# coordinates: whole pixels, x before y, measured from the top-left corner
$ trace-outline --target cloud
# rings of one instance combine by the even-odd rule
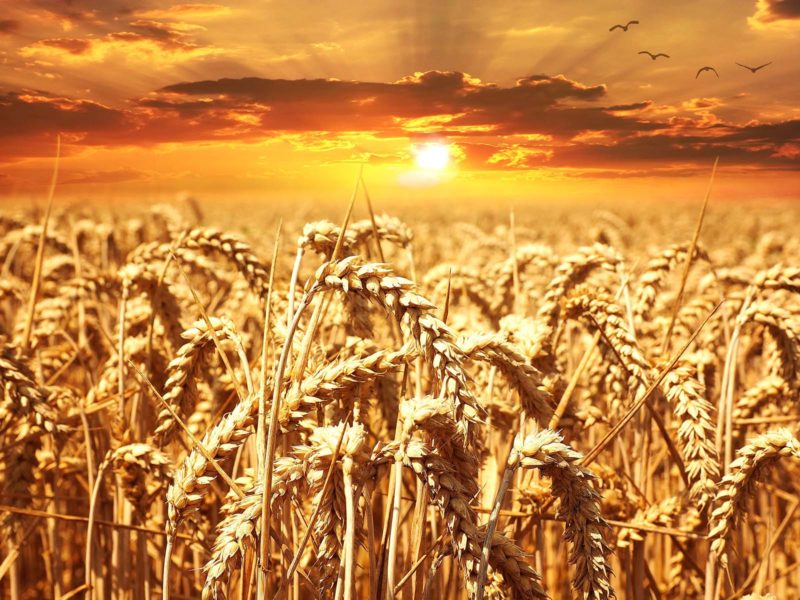
[[[81,24],[87,24],[98,25],[112,21],[130,14],[129,0],[103,0],[99,2],[95,0],[19,0],[27,14],[40,16],[60,23],[63,29],[67,31]]]
[[[508,87],[483,82],[464,73],[447,71],[429,71],[412,75],[391,83],[312,79],[289,80],[256,78],[224,79],[182,83],[165,87],[153,97],[143,101],[144,105],[172,110],[179,114],[187,115],[235,107],[261,108],[261,128],[266,129],[342,131],[368,130],[380,135],[397,135],[425,124],[425,120],[438,116],[447,121],[443,127],[437,127],[435,122],[427,124],[439,134],[485,131],[500,135],[511,133],[573,133],[596,126],[648,127],[631,119],[625,119],[601,108],[585,106],[606,96],[606,88],[602,85],[587,86],[560,76],[537,75],[525,78]]]
[[[353,140],[346,136],[340,136],[314,132],[315,133],[289,134],[281,137],[280,139],[291,144],[294,149],[306,152],[330,152],[340,150],[348,150],[356,148],[356,144]]]
[[[0,22],[0,35],[5,34],[11,34],[15,33],[19,30],[21,25],[20,21],[12,19],[2,19]]]
[[[139,19],[131,22],[127,30],[108,33],[100,37],[66,38],[52,38],[40,40],[20,49],[19,54],[24,57],[31,57],[49,60],[62,60],[68,62],[103,62],[112,52],[125,59],[157,59],[160,63],[181,61],[219,53],[218,49],[200,44],[191,39],[190,34],[203,30],[201,26],[182,23],[167,23],[151,20]]]
[[[52,38],[39,41],[37,45],[43,48],[53,49],[77,56],[84,55],[90,52],[94,41],[89,39],[67,38]]]
[[[618,138],[614,144],[599,146],[586,144],[568,145],[557,150],[551,162],[552,166],[607,168],[642,168],[647,165],[676,166],[688,167],[697,166],[706,166],[718,155],[722,165],[779,170],[800,170],[800,155],[793,155],[791,149],[800,139],[800,119],[773,123],[752,123],[741,126],[729,124],[718,124],[692,131],[687,128],[664,129],[659,133]]]
[[[0,93],[0,160],[11,161],[29,157],[53,156],[56,136],[60,132],[66,145],[65,154],[79,151],[74,146],[86,142],[89,138],[117,130],[129,128],[123,112],[90,101],[69,99],[35,91]]]
[[[164,9],[156,9],[137,11],[134,16],[153,19],[195,19],[214,18],[227,15],[232,12],[230,7],[218,4],[204,4],[196,3],[194,4],[187,3],[183,4],[177,4]]]
[[[800,143],[787,143],[779,146],[773,156],[782,158],[786,158],[795,161],[800,160]]]
[[[756,13],[747,19],[751,27],[758,29],[772,28],[775,29],[788,29],[795,28],[800,25],[800,0],[757,0],[756,5]]]
[[[88,100],[75,100],[51,95],[44,92],[30,91],[26,92],[9,92],[0,96],[0,138],[62,131],[79,133],[109,130],[122,126],[125,117],[122,112]]]
[[[306,61],[313,61],[326,60],[325,57],[334,54],[343,54],[345,50],[341,45],[335,42],[325,41],[307,44],[297,49],[282,53],[273,54],[264,59],[264,63],[273,66],[278,66],[283,65],[288,66],[305,62]]]
[[[711,97],[713,98],[692,98],[681,103],[681,108],[688,111],[705,111],[723,106],[725,104],[718,98]]]
[[[530,27],[526,28],[512,28],[506,31],[505,35],[516,37],[526,37],[549,34],[563,33],[567,31],[566,27],[549,24],[547,25]]]
[[[70,153],[89,147],[151,147],[163,144],[287,142],[295,151],[323,154],[328,162],[360,160],[398,161],[398,148],[430,137],[452,142],[462,168],[469,170],[590,169],[639,174],[656,167],[674,174],[705,168],[718,155],[725,166],[800,171],[800,120],[736,123],[725,121],[713,111],[725,105],[719,98],[691,98],[673,105],[654,105],[649,101],[604,106],[606,86],[584,84],[559,75],[526,77],[506,86],[484,82],[461,72],[429,71],[388,83],[323,79],[281,79],[249,78],[191,81],[173,84],[116,108],[97,103],[29,91],[0,95],[0,160],[15,160],[29,156],[51,156],[55,134],[61,131]]]
[[[620,105],[612,105],[606,109],[610,112],[628,112],[639,111],[644,110],[649,108],[653,105],[652,101],[642,101],[638,102]]]
[[[800,19],[800,1],[796,0],[758,0],[757,5],[757,14],[761,12],[761,19],[764,21],[773,21],[783,19]]]
[[[553,150],[544,150],[515,144],[513,145],[496,149],[486,161],[486,165],[498,165],[504,168],[517,169],[526,169],[541,165],[549,160],[553,154]]]
[[[313,49],[322,52],[343,52],[344,50],[340,44],[333,42],[318,42],[311,45]]]

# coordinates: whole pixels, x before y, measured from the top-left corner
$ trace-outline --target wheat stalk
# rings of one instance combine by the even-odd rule
[[[459,347],[467,358],[484,361],[492,365],[507,377],[509,381],[519,392],[523,407],[527,414],[540,422],[544,422],[550,418],[554,409],[554,402],[543,373],[529,363],[524,355],[507,340],[506,336],[499,334],[474,334],[458,341]]]
[[[737,451],[736,459],[731,463],[727,473],[720,482],[718,491],[713,501],[713,510],[710,517],[708,536],[710,547],[720,566],[727,569],[729,562],[728,544],[732,528],[741,517],[747,513],[746,501],[753,492],[754,484],[765,476],[774,465],[784,457],[800,458],[800,443],[788,429],[776,429],[752,438]]]
[[[181,337],[187,341],[179,349],[175,358],[171,360],[167,368],[166,379],[162,396],[166,403],[181,417],[192,414],[197,401],[196,379],[199,371],[205,367],[208,353],[215,348],[213,334],[205,320],[198,320],[192,326],[181,333]],[[154,437],[158,443],[167,444],[174,438],[176,424],[169,409],[163,408],[158,415]],[[231,320],[212,317],[210,321],[216,335],[220,338],[227,339],[241,347],[241,342]]]
[[[425,443],[412,439],[401,445],[390,444],[383,450],[405,466],[411,468],[427,487],[432,501],[439,509],[451,535],[453,552],[458,559],[463,571],[465,586],[471,598],[477,594],[477,582],[481,548],[485,540],[485,533],[477,524],[477,519],[470,505],[471,498],[460,481],[461,477],[448,462],[429,448]],[[489,563],[502,574],[505,581],[521,598],[548,598],[547,594],[541,586],[538,574],[523,560],[525,553],[511,541],[499,534],[495,534],[491,539]]]
[[[672,406],[675,415],[679,422],[677,435],[682,448],[687,473],[690,483],[690,497],[698,503],[698,507],[701,511],[706,507],[716,491],[716,483],[719,477],[719,459],[715,444],[715,428],[713,418],[713,407],[706,399],[701,384],[692,376],[690,367],[679,364],[666,375],[662,383],[665,396]]]
[[[583,597],[601,599],[613,597],[614,591],[610,581],[612,572],[607,560],[611,550],[605,538],[608,527],[599,510],[600,496],[591,485],[595,477],[590,471],[577,464],[584,456],[564,443],[561,435],[551,430],[543,430],[525,437],[517,436],[508,464],[512,467],[535,468],[552,480],[552,494],[560,501],[558,515],[565,520],[564,539],[572,543],[570,562],[575,565],[575,575],[571,584]]]
[[[381,305],[408,329],[420,352],[438,375],[440,385],[453,405],[454,413],[464,435],[469,434],[469,424],[477,419],[482,410],[467,385],[467,377],[463,365],[463,356],[446,325],[432,314],[434,306],[424,298],[413,291],[414,287],[410,280],[394,275],[390,268],[370,263],[362,264],[357,257],[350,257],[337,262],[326,263],[321,266],[305,292],[308,298],[326,289],[334,289],[349,293],[363,295]]]

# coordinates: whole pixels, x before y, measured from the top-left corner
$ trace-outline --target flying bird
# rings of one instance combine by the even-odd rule
[[[715,68],[708,66],[703,66],[697,71],[696,78],[697,79],[702,72],[706,71],[710,71],[713,72],[719,79],[719,76]]]
[[[641,51],[637,53],[639,54],[643,54],[648,55],[651,59],[655,61],[657,58],[661,57],[670,58],[669,54],[661,53],[654,54],[648,51]]]
[[[616,24],[609,29],[610,33],[616,29],[621,29],[625,32],[627,32],[629,27],[630,26],[634,24],[639,24],[639,20],[631,20],[624,25],[620,24]]]
[[[773,63],[772,62],[772,61],[769,62],[764,64],[757,67],[752,67],[736,62],[735,64],[739,66],[749,70],[754,74],[761,69]]]

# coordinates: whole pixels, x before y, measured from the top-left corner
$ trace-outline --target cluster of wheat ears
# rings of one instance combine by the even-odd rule
[[[724,230],[710,246],[697,228],[693,239],[643,240],[648,228],[607,214],[584,219],[583,227],[503,225],[488,230],[465,221],[410,228],[399,219],[350,206],[341,222],[275,223],[255,237],[211,229],[196,204],[107,217],[84,208],[0,216],[0,470],[2,474],[0,587],[5,598],[373,598],[686,598],[797,597],[800,593],[800,508],[797,392],[800,338],[800,244],[785,224],[735,240]]]

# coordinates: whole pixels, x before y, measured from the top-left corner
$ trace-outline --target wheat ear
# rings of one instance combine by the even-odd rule
[[[720,566],[724,568],[728,567],[728,542],[732,528],[741,516],[747,513],[746,500],[752,494],[755,483],[760,479],[783,457],[790,457],[800,460],[800,443],[789,430],[781,428],[757,436],[751,439],[737,451],[737,456],[729,466],[728,474],[723,477],[713,503],[713,510],[710,517],[708,537],[711,551],[715,555]]]
[[[509,462],[510,467],[535,468],[552,480],[552,494],[560,500],[558,515],[566,521],[564,539],[572,543],[570,562],[575,565],[575,575],[572,582],[573,588],[580,593],[581,597],[601,600],[616,596],[610,581],[612,571],[607,559],[612,551],[605,538],[609,527],[600,512],[600,496],[591,483],[596,477],[587,469],[578,465],[584,456],[564,443],[561,435],[551,430],[543,430],[523,438],[517,435]]]

